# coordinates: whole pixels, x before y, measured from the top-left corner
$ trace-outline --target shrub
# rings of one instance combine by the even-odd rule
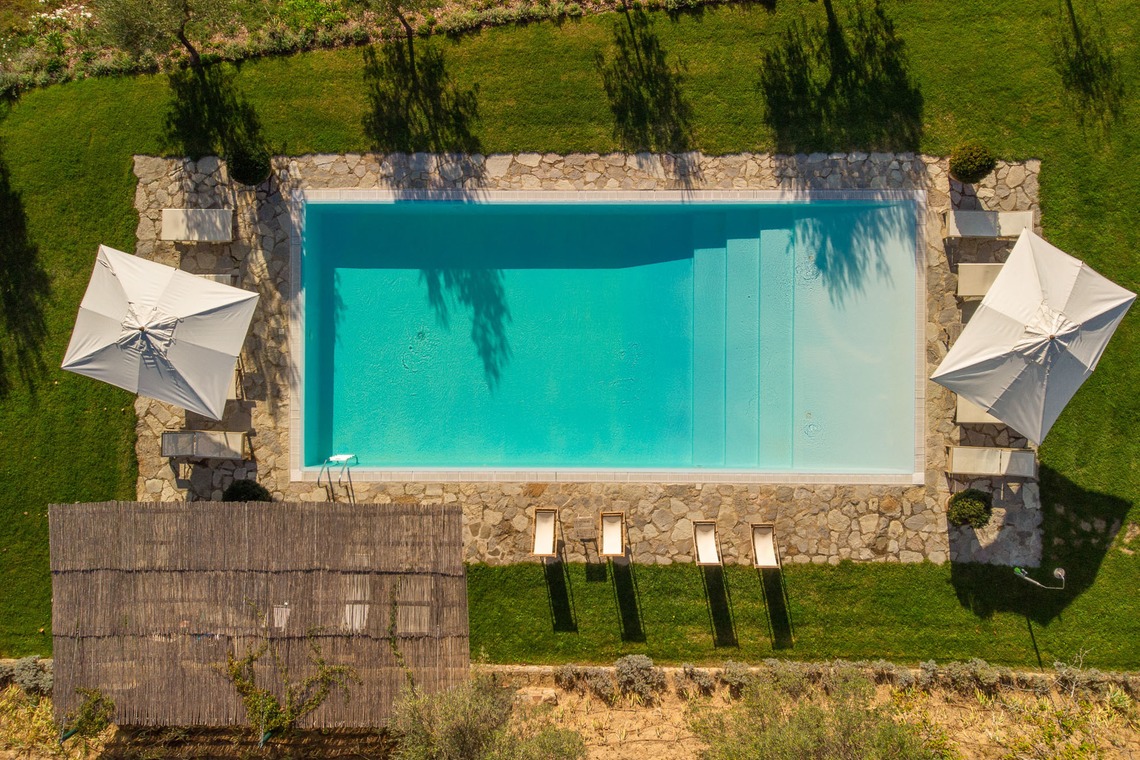
[[[707,670],[695,668],[692,664],[684,663],[681,671],[674,675],[674,687],[679,697],[687,700],[702,696],[710,696],[715,692],[716,680]]]
[[[605,668],[589,668],[584,673],[583,679],[586,689],[607,704],[612,704],[616,701],[619,692],[610,673]]]
[[[917,685],[924,690],[928,690],[936,685],[938,676],[938,666],[936,662],[932,660],[920,663],[920,671],[917,680]]]
[[[270,157],[268,152],[263,146],[250,144],[246,142],[240,142],[229,150],[226,158],[230,175],[233,179],[245,185],[252,186],[258,185],[269,177],[271,170]]]
[[[615,669],[617,684],[622,695],[634,697],[644,703],[651,703],[656,693],[665,689],[666,685],[666,680],[664,672],[660,667],[655,667],[652,660],[644,655],[629,655],[616,660]]]
[[[911,760],[935,759],[936,752],[924,746],[920,727],[908,724],[893,716],[889,707],[875,705],[873,684],[865,677],[843,679],[829,698],[817,693],[813,699],[794,699],[780,693],[773,683],[760,682],[747,691],[742,703],[727,710],[707,710],[693,724],[694,733],[709,745],[703,756],[709,760],[734,760],[745,757],[761,757],[779,760],[808,757],[829,758],[907,758]]]
[[[569,760],[584,760],[586,753],[583,739],[575,732],[558,728],[543,720],[526,720],[512,730],[509,726],[514,701],[512,690],[502,687],[492,676],[477,676],[472,680],[444,692],[433,694],[405,693],[397,703],[392,726],[399,737],[399,744],[392,756],[398,760],[435,760],[441,758],[462,758],[466,760],[498,760],[505,757],[514,760],[544,760],[548,758],[565,758]]]
[[[996,166],[996,159],[986,147],[976,143],[965,143],[955,148],[950,155],[949,164],[950,173],[961,182],[968,184],[976,183],[993,171]]]
[[[808,683],[805,666],[798,662],[776,659],[766,659],[764,663],[773,686],[780,692],[792,698],[796,698],[802,695],[808,687]]]
[[[114,702],[96,689],[88,689],[80,688],[75,691],[84,698],[77,709],[66,716],[66,726],[74,731],[76,735],[85,738],[94,738],[110,727],[113,719],[115,708]]]
[[[228,502],[242,502],[257,501],[268,502],[272,500],[270,492],[263,486],[252,480],[236,479],[224,490],[222,500]]]
[[[575,665],[562,665],[555,669],[554,674],[555,685],[567,691],[582,691],[582,683],[585,673],[584,669]]]
[[[744,663],[728,660],[717,674],[718,680],[728,688],[731,695],[735,698],[739,698],[750,684],[754,682],[755,678],[749,667]]]
[[[41,660],[37,655],[18,659],[12,666],[11,678],[12,682],[21,688],[27,695],[35,697],[42,696],[50,696],[53,684],[53,674],[49,663]]]
[[[394,757],[398,760],[430,760],[436,758],[478,758],[490,756],[499,735],[505,731],[512,709],[513,696],[511,691],[500,686],[492,677],[477,677],[470,681],[438,694],[406,693],[396,705],[393,726],[400,739]]]
[[[953,494],[949,499],[947,517],[951,523],[960,526],[969,525],[977,529],[985,526],[989,523],[992,513],[992,497],[989,493],[976,489],[971,488]]]

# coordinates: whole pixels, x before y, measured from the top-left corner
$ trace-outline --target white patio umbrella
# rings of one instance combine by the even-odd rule
[[[130,391],[220,420],[238,357],[259,296],[101,245],[92,277],[80,308],[78,317],[62,368],[98,379]]]
[[[1006,262],[972,318],[931,378],[984,409],[1035,443],[1040,443],[1074,394],[1096,366],[1108,342],[1136,296],[1026,229],[1021,233]]]

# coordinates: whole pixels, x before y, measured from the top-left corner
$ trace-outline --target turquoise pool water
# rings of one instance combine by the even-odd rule
[[[362,466],[406,468],[695,468],[814,473],[911,473],[915,465],[915,208],[912,202],[518,204],[427,201],[369,204],[310,202],[306,205],[302,272],[305,296],[304,465],[319,465],[330,453],[355,452]]]

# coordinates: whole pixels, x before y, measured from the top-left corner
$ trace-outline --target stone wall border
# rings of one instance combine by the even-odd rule
[[[232,182],[225,162],[211,156],[197,160],[136,156],[137,255],[197,273],[234,272],[241,286],[262,295],[243,352],[243,398],[228,405],[220,423],[144,397],[135,399],[140,501],[217,500],[232,479],[255,478],[278,500],[343,501],[350,498],[346,488],[291,480],[291,333],[291,199],[297,191],[382,190],[404,197],[445,190],[471,197],[490,191],[532,192],[723,191],[882,190],[926,193],[923,370],[928,376],[960,332],[967,311],[954,295],[959,262],[1004,262],[1013,244],[1008,240],[957,240],[943,238],[943,215],[951,208],[1038,212],[1040,160],[999,161],[995,172],[972,186],[949,177],[947,158],[909,153],[706,154],[519,154],[477,155],[348,153],[274,157],[272,177],[255,188]],[[626,512],[629,560],[638,564],[692,563],[692,521],[716,519],[725,563],[750,564],[749,522],[774,522],[784,563],[897,562],[977,562],[1034,567],[1040,563],[1042,538],[1039,491],[1036,482],[946,476],[948,445],[1023,446],[1026,441],[1010,430],[955,424],[953,394],[925,379],[925,476],[922,483],[725,483],[708,478],[696,483],[489,481],[438,482],[430,472],[415,472],[414,480],[356,483],[355,500],[375,505],[379,516],[391,503],[458,503],[464,511],[464,556],[467,563],[505,564],[528,561],[534,508],[555,508],[564,529],[562,559],[573,562],[594,561],[597,549],[578,537],[578,526],[605,510]],[[243,462],[176,462],[160,457],[160,431],[187,428],[249,431],[254,458]],[[161,208],[235,208],[235,237],[230,244],[184,244],[159,240]],[[969,487],[982,487],[994,493],[994,518],[984,531],[947,525],[945,510],[949,493]]]

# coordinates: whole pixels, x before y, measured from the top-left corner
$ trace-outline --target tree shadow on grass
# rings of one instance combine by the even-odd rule
[[[453,80],[441,51],[432,43],[422,44],[417,51],[413,37],[405,40],[394,41],[381,46],[363,48],[364,75],[368,108],[362,124],[374,150],[390,153],[434,153],[439,157],[438,178],[423,172],[411,173],[409,185],[430,188],[435,184],[453,183],[482,178],[482,165],[472,160],[472,155],[481,152],[480,140],[473,129],[479,117],[477,88],[463,89]]]
[[[612,59],[599,51],[595,59],[614,119],[614,135],[624,150],[631,152],[647,151],[661,153],[681,154],[693,149],[692,109],[683,93],[684,65],[680,59],[671,64],[649,17],[643,10],[623,4],[621,17],[614,25]],[[695,167],[678,155],[674,172],[682,182],[692,178]]]
[[[951,567],[951,580],[960,603],[982,618],[991,618],[995,612],[1015,612],[1038,624],[1045,624],[1058,617],[1074,600],[1091,587],[1108,552],[1121,550],[1112,546],[1132,505],[1119,497],[1084,489],[1048,466],[1041,466],[1040,471],[1041,492],[1049,497],[1042,507],[1042,568],[1029,571],[1032,577],[1048,586],[1058,584],[1051,574],[1057,566],[1066,570],[1065,588],[1061,590],[1042,589],[1018,578],[1010,567],[975,563],[954,563]]]
[[[51,294],[50,279],[40,260],[38,246],[29,238],[26,215],[20,192],[12,187],[9,167],[3,157],[4,144],[0,141],[0,325],[4,326],[0,339],[0,398],[6,397],[13,388],[13,371],[31,392],[35,392],[36,380],[46,370],[42,355],[42,343],[48,331],[43,306]]]
[[[193,160],[209,155],[232,156],[268,155],[268,149],[262,131],[261,123],[255,109],[235,85],[236,69],[226,63],[179,70],[169,74],[171,98],[165,118],[162,139],[164,149],[188,156]]]
[[[855,148],[901,151],[917,151],[923,128],[922,118],[923,96],[909,74],[904,43],[878,0],[868,9],[857,3],[851,7],[845,22],[840,20],[830,0],[823,0],[827,22],[812,24],[803,19],[789,27],[782,42],[763,56],[759,86],[765,101],[765,119],[775,134],[777,149],[782,152],[841,150]]]
[[[1057,38],[1054,43],[1054,63],[1066,91],[1075,102],[1077,112],[1082,124],[1091,121],[1105,128],[1122,116],[1125,87],[1119,64],[1108,41],[1095,0],[1088,0],[1090,12],[1083,20],[1075,10],[1073,0],[1060,0]]]

